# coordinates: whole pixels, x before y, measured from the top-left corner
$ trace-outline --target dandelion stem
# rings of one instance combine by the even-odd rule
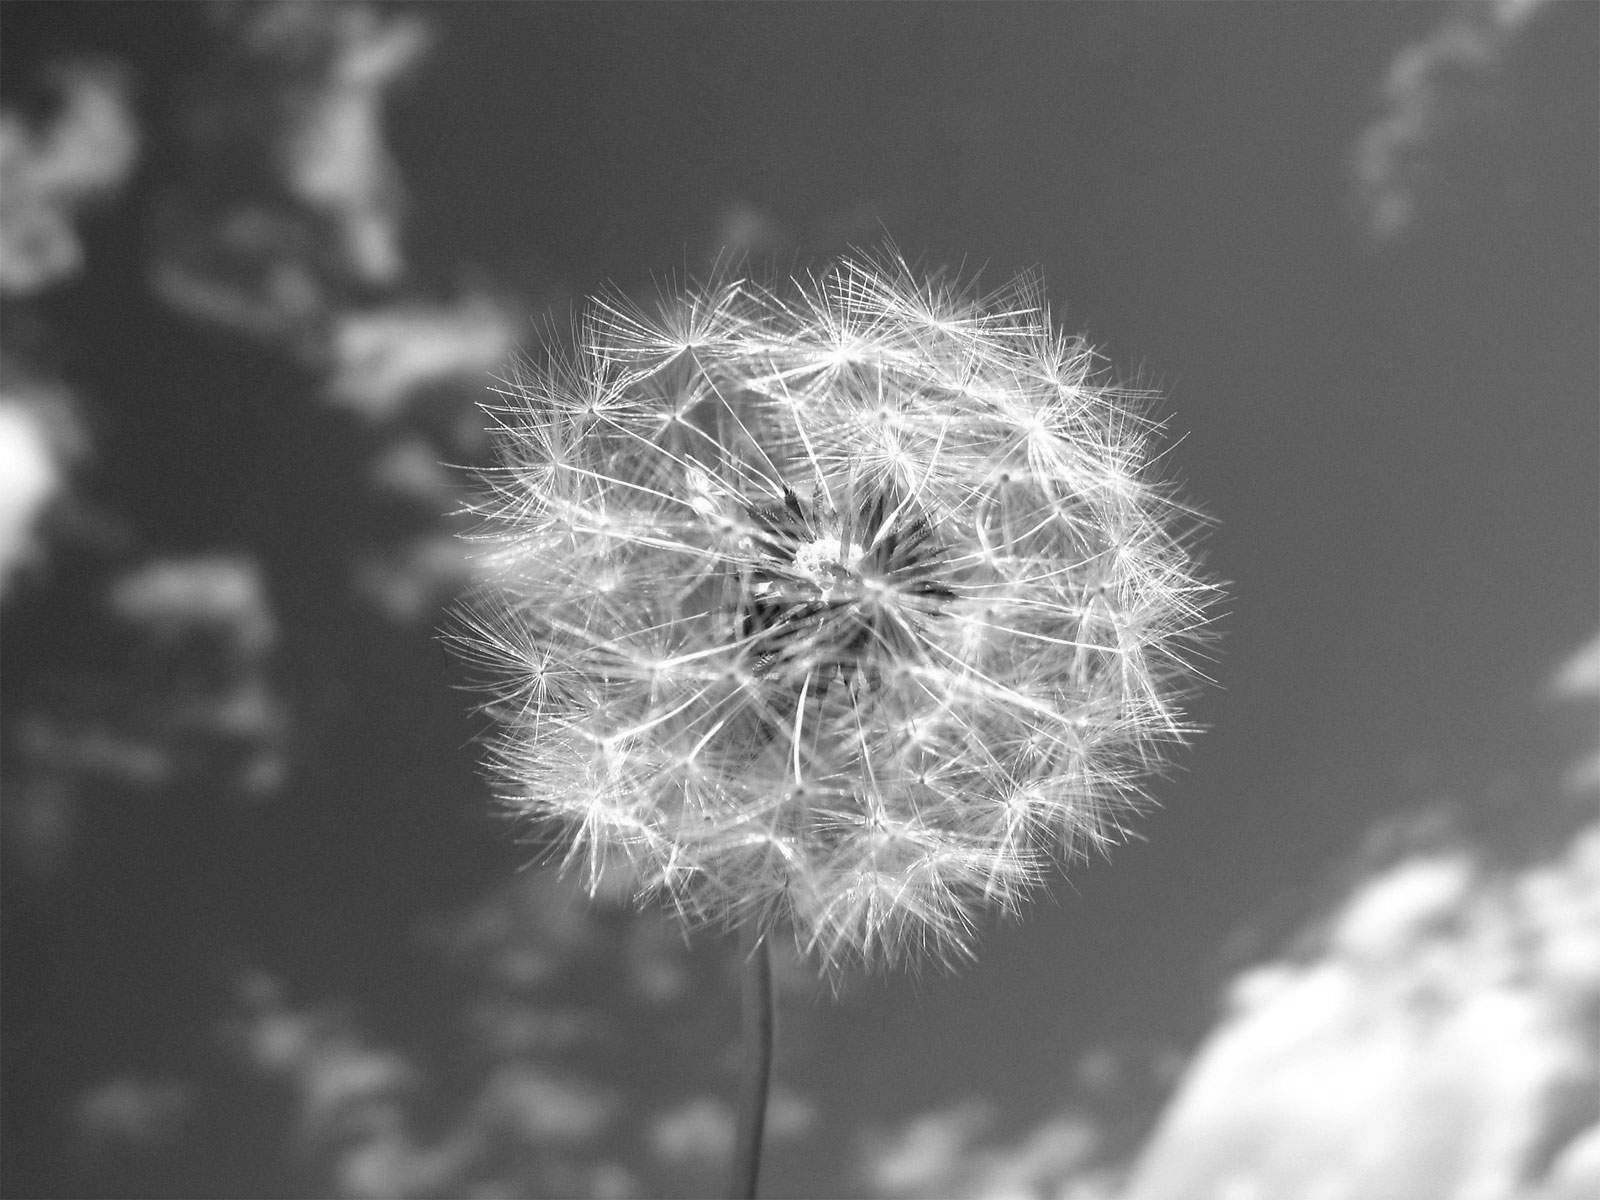
[[[735,1200],[756,1200],[768,1098],[774,1036],[775,1008],[769,949],[756,921],[748,921],[740,925],[740,947],[743,960],[742,1001],[743,1061],[737,1130],[729,1195]]]

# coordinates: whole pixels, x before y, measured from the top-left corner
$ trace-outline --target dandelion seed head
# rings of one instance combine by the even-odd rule
[[[1199,522],[1154,474],[1156,428],[1102,375],[1090,349],[1054,330],[1034,279],[988,296],[885,258],[845,260],[781,293],[729,278],[662,299],[657,311],[604,297],[580,321],[574,345],[513,376],[490,409],[500,450],[479,504],[484,584],[459,626],[457,640],[494,677],[486,709],[497,721],[490,764],[512,812],[562,829],[562,856],[596,889],[607,872],[629,871],[641,896],[661,896],[689,922],[751,922],[788,931],[827,968],[963,956],[979,909],[1015,910],[1056,859],[1074,859],[1115,842],[1170,750],[1191,732],[1182,710],[1213,589],[1197,569],[1190,542]]]

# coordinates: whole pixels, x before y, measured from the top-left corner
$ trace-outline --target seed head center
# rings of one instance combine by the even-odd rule
[[[852,545],[847,548],[837,536],[823,534],[797,547],[793,562],[795,571],[813,583],[823,600],[829,600],[836,588],[848,585],[855,580],[854,566],[859,560],[859,550]]]

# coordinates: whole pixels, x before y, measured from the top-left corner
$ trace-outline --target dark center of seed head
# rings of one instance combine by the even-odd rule
[[[916,652],[907,622],[938,612],[955,593],[940,577],[946,559],[926,518],[880,490],[869,491],[861,503],[843,512],[804,503],[787,487],[781,503],[748,508],[748,556],[744,561],[738,627],[762,675],[793,667],[803,674],[828,666],[852,677],[865,658]]]

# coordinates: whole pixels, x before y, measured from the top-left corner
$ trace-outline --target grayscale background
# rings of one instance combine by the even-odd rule
[[[994,283],[1042,267],[1057,320],[1092,339],[1123,379],[1161,389],[1187,494],[1217,519],[1207,563],[1230,587],[1197,740],[1126,847],[1060,881],[1018,921],[983,929],[970,968],[849,980],[838,996],[786,959],[765,1196],[1574,1200],[1600,1184],[1600,736],[1600,279],[1597,275],[1600,7],[1592,3],[1031,5],[43,4],[0,5],[0,567],[4,720],[0,1187],[7,1196],[690,1197],[719,1187],[731,1133],[738,989],[733,950],[531,866],[476,772],[478,719],[436,631],[470,576],[457,510],[486,449],[477,404],[516,348],[533,353],[600,286],[638,293],[738,254],[772,279],[891,237],[908,257]]]

